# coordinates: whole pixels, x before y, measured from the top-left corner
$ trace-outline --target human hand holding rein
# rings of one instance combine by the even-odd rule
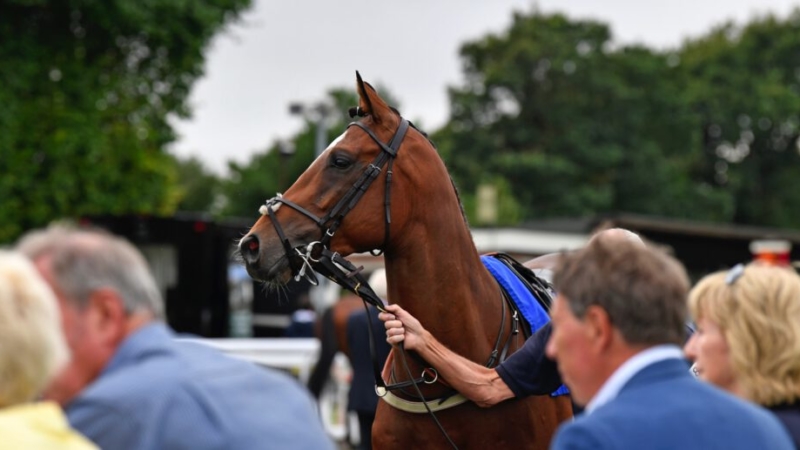
[[[386,312],[381,312],[378,317],[383,322],[386,329],[387,342],[392,345],[398,345],[402,342],[407,350],[417,350],[426,344],[426,335],[430,334],[425,330],[417,319],[398,305],[394,304],[385,306]]]

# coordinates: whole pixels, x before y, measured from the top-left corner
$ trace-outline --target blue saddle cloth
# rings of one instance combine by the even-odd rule
[[[539,302],[521,280],[503,263],[495,258],[491,255],[484,255],[480,257],[486,268],[506,291],[517,306],[525,320],[530,324],[531,332],[534,332],[550,321],[550,317],[542,307]],[[551,396],[565,395],[569,393],[568,388],[563,385],[551,394]]]

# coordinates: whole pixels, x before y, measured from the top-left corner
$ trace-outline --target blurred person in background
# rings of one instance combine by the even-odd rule
[[[290,323],[284,332],[283,336],[290,338],[314,338],[314,327],[317,316],[310,300],[309,294],[306,292],[299,295],[298,300],[298,308],[292,313]]]
[[[698,377],[738,396],[766,407],[776,415],[792,436],[796,448],[800,449],[800,277],[793,269],[756,262],[747,266],[738,265],[731,270],[710,274],[697,283],[689,295],[689,309],[697,325],[696,333],[685,346],[686,356],[695,361],[694,369]]]
[[[54,402],[45,401],[39,402],[34,401],[70,356],[64,341],[56,298],[30,262],[22,255],[0,250],[0,449],[6,450],[33,449],[74,450],[89,450],[98,448],[88,440],[70,428],[61,408]]]
[[[163,305],[159,290],[142,254],[126,240],[104,232],[54,227],[27,233],[16,247],[32,260],[55,294],[61,309],[64,333],[72,355],[71,360],[45,392],[45,396],[64,405],[70,424],[104,449],[259,449],[276,448],[317,450],[334,448],[316,413],[312,398],[295,380],[282,373],[228,357],[202,344],[176,341],[176,334],[163,322]]]
[[[373,367],[372,353],[370,349],[370,338],[372,339],[379,370],[383,368],[391,348],[385,339],[382,324],[378,318],[379,311],[375,306],[369,305],[366,309],[362,308],[349,316],[347,322],[347,339],[349,351],[349,357],[353,372],[351,384],[348,396],[348,410],[357,413],[360,435],[358,450],[365,450],[371,449],[371,432],[379,399],[375,389],[375,373]],[[386,300],[387,296],[387,289],[385,269],[381,268],[374,271],[369,277],[368,284],[379,298]]]

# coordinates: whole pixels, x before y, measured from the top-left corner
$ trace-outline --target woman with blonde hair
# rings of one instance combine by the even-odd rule
[[[719,272],[706,276],[691,291],[689,297],[689,309],[697,325],[696,332],[685,346],[686,356],[695,361],[694,370],[700,378],[736,395],[761,405],[773,412],[786,427],[793,439],[796,447],[800,449],[800,276],[790,268],[752,264],[748,266],[739,265],[728,271]]]
[[[23,449],[84,450],[96,449],[95,445],[70,428],[62,411],[56,403],[35,401],[69,357],[63,334],[60,316],[56,298],[29,260],[19,254],[0,250],[0,431],[0,450]]]

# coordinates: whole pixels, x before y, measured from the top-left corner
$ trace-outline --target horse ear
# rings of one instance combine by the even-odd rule
[[[379,96],[377,92],[370,84],[363,81],[358,71],[356,71],[357,81],[357,89],[359,96],[359,107],[363,112],[372,116],[373,120],[377,123],[381,123],[382,120],[392,117],[393,113],[388,104]]]

